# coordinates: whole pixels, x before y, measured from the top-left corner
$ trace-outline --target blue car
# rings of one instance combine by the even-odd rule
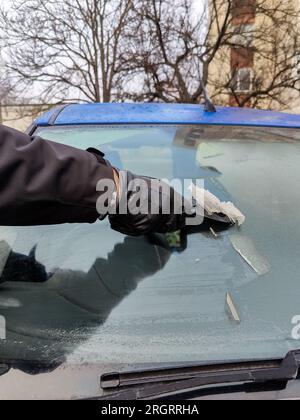
[[[22,227],[0,227],[1,236],[18,255],[31,255],[38,264],[38,273],[46,274],[47,281],[32,281],[32,270],[22,269],[22,282],[7,281],[0,286],[0,312],[6,322],[6,338],[0,340],[0,398],[99,399],[163,398],[172,396],[179,399],[236,398],[266,398],[273,399],[300,398],[300,382],[297,378],[300,361],[300,254],[299,249],[300,227],[300,116],[274,112],[224,107],[217,107],[216,112],[207,112],[202,106],[182,104],[74,104],[50,110],[34,121],[28,133],[82,149],[93,147],[102,150],[113,166],[147,176],[170,179],[202,179],[205,187],[224,201],[232,201],[246,216],[245,224],[222,230],[199,230],[184,237],[179,233],[138,238],[127,237],[110,229],[107,220],[95,224]]]

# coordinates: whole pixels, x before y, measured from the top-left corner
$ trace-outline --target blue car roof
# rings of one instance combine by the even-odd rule
[[[205,112],[203,105],[180,104],[142,103],[134,104],[128,103],[98,103],[94,104],[73,104],[52,109],[35,120],[34,124],[37,126],[85,125],[102,124],[200,124],[252,126],[261,126],[293,128],[300,128],[300,115],[289,114],[278,112],[232,107],[217,107],[217,113]]]

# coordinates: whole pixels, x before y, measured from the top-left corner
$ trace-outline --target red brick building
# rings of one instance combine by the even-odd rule
[[[239,98],[243,99],[246,93],[251,90],[251,86],[254,63],[254,51],[252,43],[252,35],[255,23],[255,6],[256,0],[233,0],[232,18],[232,22],[235,28],[236,36],[241,38],[237,40],[236,44],[244,46],[232,47],[230,50],[230,65],[234,90]],[[229,104],[233,106],[237,105],[237,101],[235,96],[231,95],[229,99]]]

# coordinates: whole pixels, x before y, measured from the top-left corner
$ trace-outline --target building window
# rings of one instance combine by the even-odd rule
[[[231,89],[235,92],[241,92],[243,93],[248,92],[252,90],[252,69],[250,68],[242,68],[236,70],[234,76],[233,74],[232,80],[230,85]]]
[[[241,24],[234,29],[232,40],[233,46],[235,48],[243,47],[246,48],[251,48],[253,45],[254,32],[255,28],[254,24]]]

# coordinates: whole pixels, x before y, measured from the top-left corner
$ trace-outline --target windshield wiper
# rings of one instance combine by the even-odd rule
[[[206,395],[217,393],[212,386],[238,386],[249,392],[261,390],[272,390],[285,389],[289,381],[297,378],[298,372],[300,365],[300,351],[290,351],[284,359],[255,361],[235,362],[205,365],[201,364],[153,369],[127,371],[114,373],[106,373],[101,376],[101,387],[104,392],[103,396],[96,399],[152,399],[174,397],[191,391],[204,390]]]

